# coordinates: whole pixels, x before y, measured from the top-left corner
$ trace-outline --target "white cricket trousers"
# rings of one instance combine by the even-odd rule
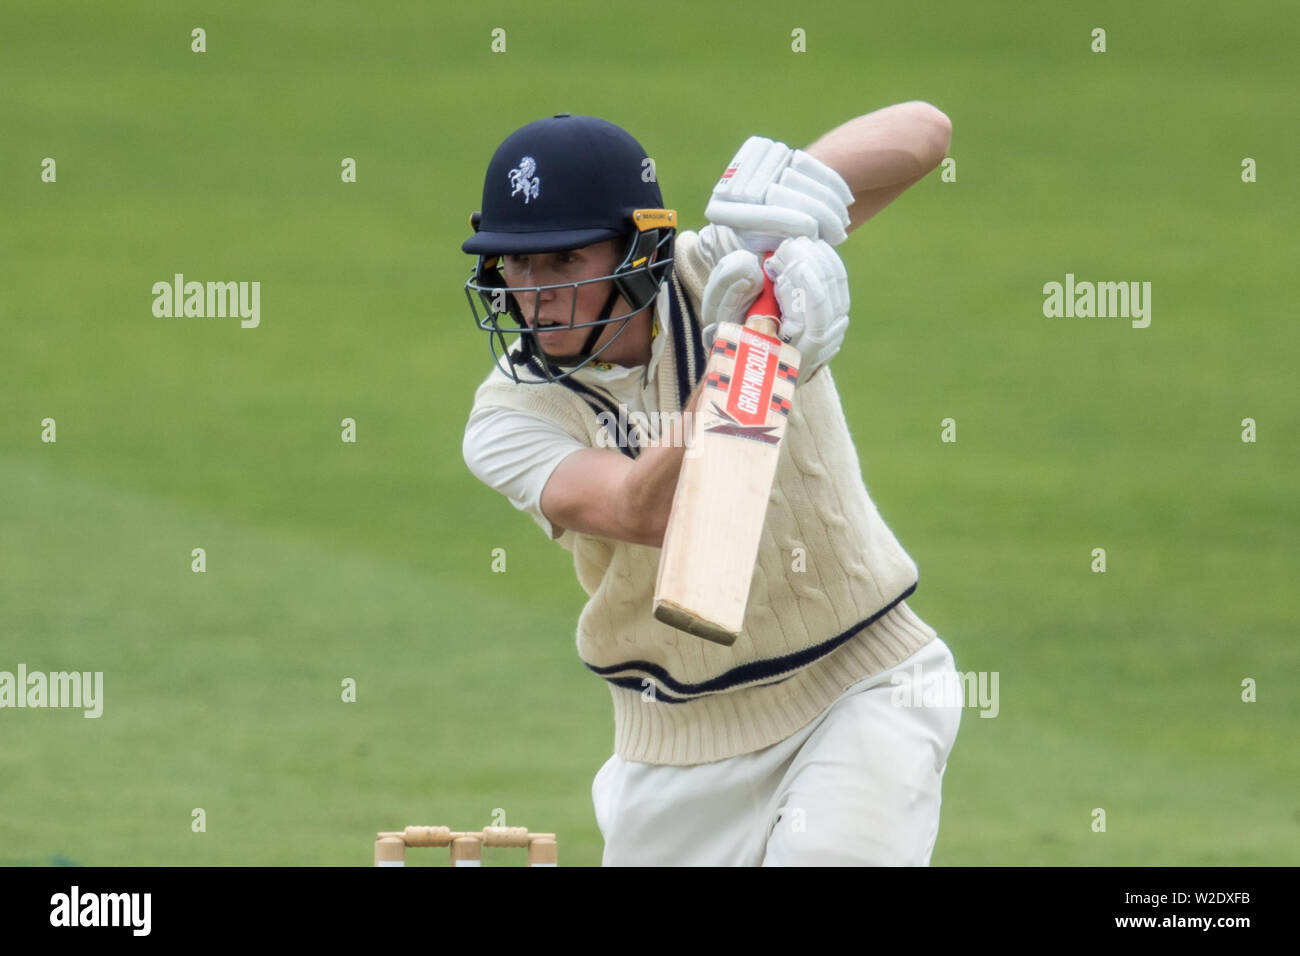
[[[717,762],[686,766],[655,765],[611,756],[596,774],[592,794],[597,823],[605,842],[603,866],[797,866],[928,865],[938,836],[942,776],[960,724],[961,705],[943,686],[956,675],[950,648],[938,637],[899,665],[854,684],[808,725],[785,740],[764,749]],[[919,705],[926,688],[933,688],[936,705]],[[919,673],[923,690],[916,694],[913,680]],[[906,675],[906,683],[890,682],[900,672]]]

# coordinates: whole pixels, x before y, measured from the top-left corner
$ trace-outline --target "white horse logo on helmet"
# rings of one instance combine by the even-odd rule
[[[511,196],[523,193],[525,203],[527,204],[530,198],[538,198],[540,182],[540,177],[536,176],[536,162],[532,156],[524,156],[517,168],[510,171],[509,179],[513,189]]]

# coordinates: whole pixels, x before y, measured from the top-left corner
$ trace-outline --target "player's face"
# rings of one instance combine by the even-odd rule
[[[579,352],[591,332],[590,328],[569,328],[570,320],[575,324],[597,320],[610,291],[611,282],[591,282],[577,287],[576,310],[574,306],[574,288],[554,289],[520,294],[517,299],[529,328],[556,325],[555,331],[543,332],[537,336],[538,343],[549,355],[569,355]],[[508,287],[513,288],[578,282],[610,274],[618,263],[618,240],[609,240],[579,249],[554,253],[508,254],[503,257],[502,273]],[[629,307],[620,297],[615,304],[612,315],[624,314]],[[596,347],[619,328],[616,323],[604,329]]]

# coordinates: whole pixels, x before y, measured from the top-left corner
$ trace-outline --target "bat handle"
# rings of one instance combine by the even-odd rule
[[[763,289],[758,297],[748,310],[746,317],[746,326],[760,333],[775,337],[779,331],[781,318],[780,307],[775,295],[774,283],[763,269]],[[764,261],[773,254],[769,251],[764,257]]]

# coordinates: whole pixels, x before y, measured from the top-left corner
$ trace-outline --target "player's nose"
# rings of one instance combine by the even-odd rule
[[[558,281],[550,268],[543,266],[534,266],[531,261],[519,275],[520,285],[528,287],[542,287],[553,284]],[[543,288],[532,294],[541,295],[544,299],[554,298],[555,290]]]

